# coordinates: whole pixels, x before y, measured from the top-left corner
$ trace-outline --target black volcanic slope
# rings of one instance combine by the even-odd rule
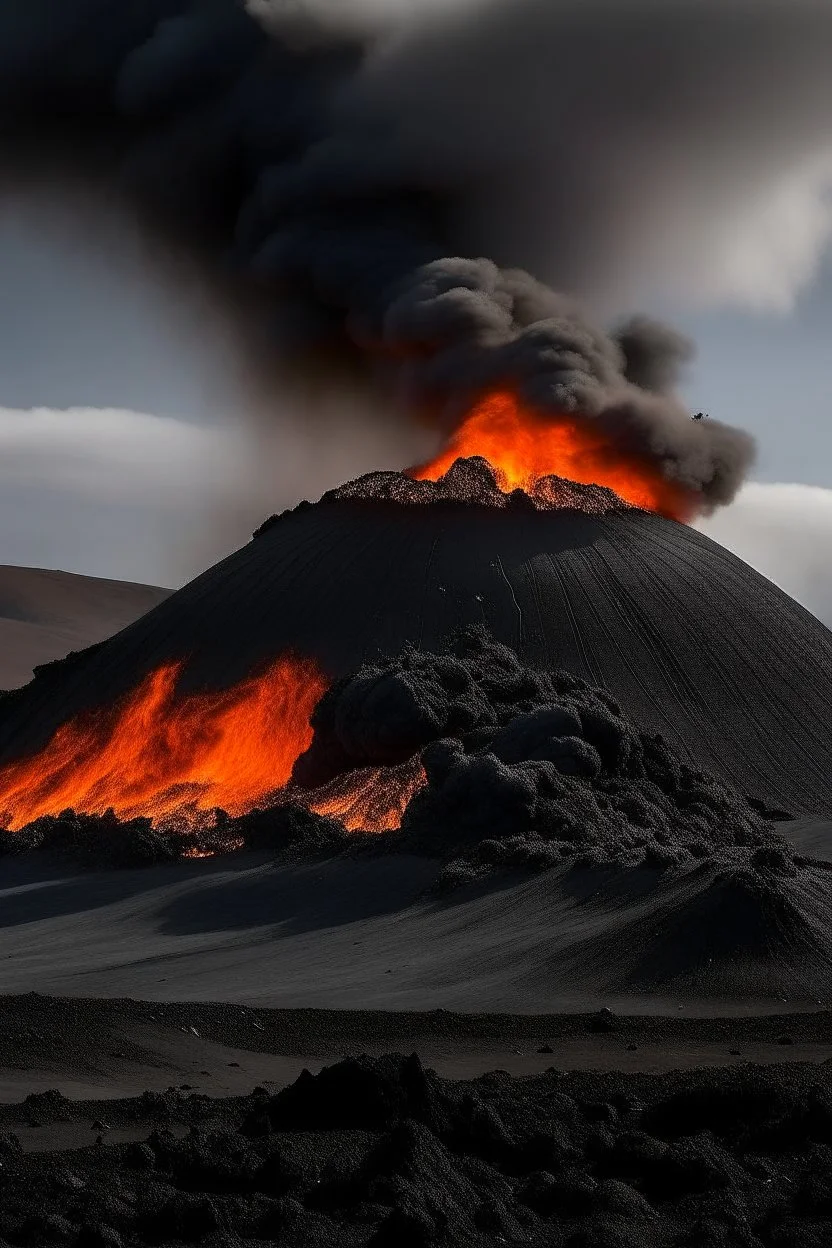
[[[829,728],[832,699],[832,635],[817,620],[737,558],[686,525],[618,504],[606,491],[556,483],[537,497],[497,495],[488,485],[451,491],[391,474],[377,474],[273,520],[247,546],[208,571],[108,642],[42,670],[29,686],[0,703],[0,759],[9,759],[41,746],[63,720],[88,706],[111,701],[164,659],[185,657],[188,687],[230,684],[286,648],[316,656],[331,675],[340,675],[381,654],[396,654],[407,641],[435,650],[460,624],[483,624],[533,666],[563,668],[609,690],[640,727],[666,735],[684,758],[721,776],[745,792],[793,814],[827,814],[832,807]]]

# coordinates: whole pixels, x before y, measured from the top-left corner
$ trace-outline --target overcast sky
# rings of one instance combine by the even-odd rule
[[[369,436],[365,446],[340,446],[335,424],[326,456],[307,443],[295,423],[277,424],[266,466],[254,452],[238,407],[247,401],[218,319],[195,292],[163,285],[131,238],[114,226],[92,236],[72,219],[26,200],[7,202],[0,217],[0,494],[0,562],[51,568],[174,586],[244,540],[261,517],[338,482],[344,473],[392,465],[391,451]],[[752,430],[760,443],[754,480],[737,502],[703,527],[832,623],[832,583],[827,560],[832,538],[832,363],[827,345],[832,334],[832,280],[821,275],[788,310],[691,310],[677,297],[675,322],[695,336],[700,350],[686,389],[692,406]]]
[[[339,434],[338,419],[314,431],[295,401],[252,420],[248,393],[217,313],[187,280],[161,277],[131,234],[110,218],[82,222],[71,203],[19,193],[0,202],[0,563],[55,567],[74,572],[176,585],[242,542],[265,515],[373,467],[403,467],[401,440],[393,444],[373,428]],[[705,196],[707,220],[692,216],[683,195],[673,209],[659,201],[656,229],[643,222],[638,242],[641,283],[619,290],[616,311],[645,311],[667,316],[696,340],[699,350],[684,389],[692,407],[753,432],[760,450],[752,480],[734,505],[702,525],[832,624],[832,579],[826,565],[832,532],[832,353],[832,267],[828,256],[832,225],[832,159],[818,148],[819,158],[792,168],[787,151],[763,169],[752,194],[722,182]]]
[[[252,413],[253,400],[220,319],[199,290],[161,276],[130,230],[103,214],[91,224],[51,197],[19,195],[0,201],[0,537],[0,563],[47,567],[100,576],[176,586],[244,542],[264,517],[372,468],[402,466],[400,443],[362,425],[361,414],[352,410],[348,436],[337,411],[318,420],[314,434],[301,404],[287,396],[280,410]],[[412,459],[419,459],[421,443],[415,440]]]

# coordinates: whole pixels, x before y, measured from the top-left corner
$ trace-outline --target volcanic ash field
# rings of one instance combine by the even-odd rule
[[[489,464],[459,460],[438,483],[376,473],[264,524],[251,543],[104,644],[39,670],[34,682],[2,703],[0,805],[6,811],[5,868],[13,892],[57,856],[78,868],[153,867],[128,885],[108,876],[94,940],[66,967],[52,966],[45,949],[88,920],[82,891],[77,918],[45,903],[29,910],[26,962],[3,970],[7,988],[103,987],[116,962],[119,990],[133,995],[252,997],[264,1003],[531,1010],[698,1001],[720,1012],[743,1005],[815,1004],[829,992],[832,865],[823,816],[828,798],[821,725],[828,705],[832,650],[825,628],[748,567],[684,525],[626,504],[608,489],[543,478],[530,493],[502,491]],[[178,960],[175,976],[156,974],[143,955]],[[147,900],[126,917],[135,886]]]

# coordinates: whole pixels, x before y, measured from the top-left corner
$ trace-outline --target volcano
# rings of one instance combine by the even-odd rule
[[[197,578],[110,640],[38,670],[35,680],[0,703],[0,762],[8,762],[39,750],[65,721],[89,709],[110,705],[166,663],[182,664],[182,692],[228,688],[288,651],[313,659],[331,679],[380,656],[398,654],[407,643],[439,650],[452,632],[468,624],[482,625],[537,669],[563,669],[609,691],[642,730],[661,733],[687,762],[718,775],[756,800],[789,814],[824,815],[832,802],[828,736],[832,686],[832,636],[814,617],[740,560],[689,526],[624,503],[608,490],[546,478],[531,493],[502,493],[483,461],[459,461],[439,483],[412,480],[398,473],[376,473],[267,521],[250,543]]]

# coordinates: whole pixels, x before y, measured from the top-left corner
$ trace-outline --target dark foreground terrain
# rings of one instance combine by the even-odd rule
[[[237,1006],[58,1000],[34,995],[0,1000],[0,1064],[14,1103],[0,1104],[0,1244],[90,1248],[198,1244],[213,1248],[274,1243],[306,1247],[535,1245],[569,1248],[825,1248],[832,1240],[832,1050],[829,1013],[740,1019],[620,1018],[611,1012],[567,1017],[251,1010]],[[71,1100],[60,1089],[96,1075],[110,1078],[110,1100]],[[117,1100],[111,1096],[129,1066],[153,1075],[157,1090]],[[54,1072],[53,1089],[23,1095],[35,1066]],[[525,1076],[492,1068],[487,1059],[501,1055],[526,1062]],[[209,1095],[222,1089],[219,1061],[241,1082],[236,1095]],[[286,1077],[287,1061],[305,1055],[312,1070]],[[205,1068],[183,1080],[188,1046]],[[467,1069],[474,1078],[442,1078],[433,1067]],[[273,1078],[252,1083],[271,1061]],[[421,1061],[409,1048],[437,1055]]]
[[[86,1147],[25,1152],[13,1131],[0,1137],[2,1173],[1,1242],[17,1245],[67,1244],[85,1248],[196,1243],[224,1248],[243,1243],[335,1246],[520,1244],[592,1248],[662,1245],[826,1248],[832,1232],[832,1068],[779,1064],[656,1076],[550,1071],[521,1079],[498,1071],[467,1082],[445,1081],[424,1068],[417,1055],[346,1059],[275,1093],[259,1087],[246,1097],[214,1100],[186,1089],[84,1106],[47,1091],[6,1112],[26,1116],[44,1129],[96,1114]]]

